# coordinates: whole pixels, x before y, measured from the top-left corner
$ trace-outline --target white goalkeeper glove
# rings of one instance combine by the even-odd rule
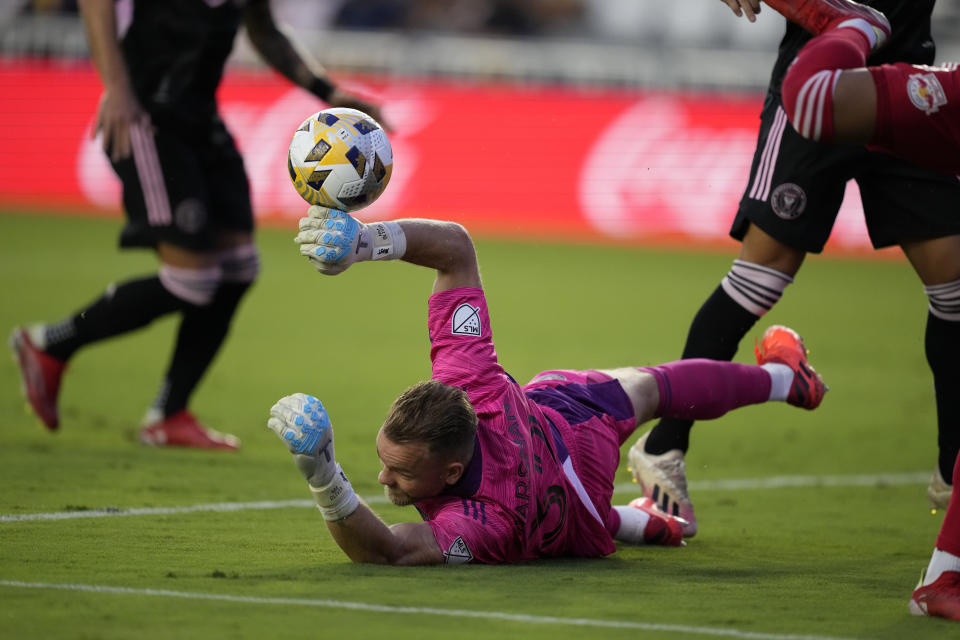
[[[309,208],[307,217],[299,219],[299,231],[294,241],[300,245],[300,254],[307,257],[318,271],[327,275],[337,275],[354,263],[359,261],[401,258],[406,251],[406,237],[400,225],[394,221],[363,224],[346,212],[314,205]]]
[[[326,520],[340,520],[350,515],[358,506],[359,500],[339,464],[335,462],[332,425],[322,403],[314,396],[298,393],[282,398],[272,407],[267,425],[287,446],[293,457],[296,465],[306,479],[320,511]]]

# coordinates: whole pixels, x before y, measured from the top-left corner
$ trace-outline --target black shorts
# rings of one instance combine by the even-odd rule
[[[254,224],[249,185],[242,159],[229,132],[218,118],[203,127],[183,127],[153,122],[153,133],[138,129],[131,130],[132,156],[112,164],[123,185],[123,199],[127,222],[119,240],[122,247],[154,247],[159,241],[198,252],[213,248],[218,229],[253,232]]]
[[[857,180],[869,235],[874,248],[880,248],[900,244],[905,241],[933,238],[960,234],[960,180],[956,177],[921,168],[888,154],[867,151],[864,147],[815,143],[800,136],[788,122],[780,102],[768,96],[761,117],[761,127],[749,181],[730,232],[735,239],[742,241],[750,222],[784,244],[811,253],[820,253],[830,234],[842,201],[848,179]]]

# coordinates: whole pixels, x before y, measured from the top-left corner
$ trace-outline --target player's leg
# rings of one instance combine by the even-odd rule
[[[769,100],[762,115],[760,132],[749,181],[730,234],[742,242],[741,252],[720,284],[700,308],[690,327],[682,357],[732,360],[741,340],[777,302],[801,266],[807,251],[820,252],[827,239],[843,196],[848,169],[864,152],[839,151],[823,147],[801,137],[790,127],[783,110],[775,100]],[[636,481],[640,483],[646,496],[667,496],[669,510],[678,512],[691,523],[688,532],[697,530],[692,504],[687,494],[684,456],[688,450],[692,420],[664,417],[631,448],[631,467]]]
[[[928,316],[925,337],[925,348],[927,360],[933,374],[938,423],[939,458],[927,494],[935,508],[946,508],[954,484],[946,480],[954,476],[954,463],[960,450],[960,399],[955,391],[960,387],[960,234],[940,238],[902,243],[903,250],[924,284],[929,300]]]
[[[49,429],[57,429],[59,424],[58,399],[62,376],[70,359],[81,347],[144,327],[157,318],[187,306],[188,302],[170,291],[158,274],[110,285],[100,297],[60,321],[15,329],[11,338],[11,344],[23,374],[24,390],[35,413]]]
[[[868,233],[875,248],[900,245],[923,284],[928,297],[925,345],[926,356],[933,375],[937,414],[939,456],[928,492],[932,505],[939,508],[945,507],[952,488],[949,482],[960,442],[960,401],[954,391],[960,381],[960,324],[956,297],[960,291],[960,200],[960,181],[954,176],[924,168],[888,154],[872,153],[863,163],[863,173],[857,177]]]
[[[780,13],[786,18],[816,36],[844,27],[852,26],[863,31],[870,40],[872,49],[880,48],[890,36],[891,30],[889,22],[884,14],[873,8],[851,0],[763,0],[766,4]]]
[[[839,28],[809,41],[800,51],[785,75],[782,86],[782,97],[786,114],[795,130],[806,138],[823,142],[867,143],[873,132],[876,109],[876,93],[871,77],[864,69],[870,49],[869,41],[863,32],[855,28]],[[859,69],[857,72],[845,71]]]
[[[882,14],[868,7],[844,0],[766,0],[770,5],[791,20],[818,36],[810,40],[800,51],[785,75],[782,87],[782,96],[786,113],[795,129],[807,138],[827,142],[866,143],[873,133],[876,114],[876,92],[871,78],[863,69],[870,53],[882,45],[890,33],[890,25]]]
[[[812,40],[802,49],[783,80],[783,96],[786,112],[794,128],[803,136],[817,141],[872,145],[896,154],[922,165],[952,172],[960,171],[960,162],[957,158],[960,147],[960,72],[955,65],[939,67],[920,67],[903,63],[865,68],[869,47],[862,33],[854,29],[837,29]]]
[[[206,260],[213,260],[221,275],[207,304],[196,306],[185,311],[177,336],[171,361],[160,390],[145,420],[146,426],[141,432],[141,440],[149,444],[181,444],[187,446],[234,449],[240,444],[233,436],[218,433],[200,424],[187,409],[191,395],[214,360],[226,338],[239,303],[259,273],[259,258],[253,237],[253,217],[245,171],[240,156],[222,123],[216,123],[217,135],[209,136],[215,143],[197,150],[198,168],[205,181],[203,187],[206,225],[210,230],[213,246],[199,254]]]
[[[765,332],[757,351],[758,366],[706,359],[687,359],[649,367],[609,369],[599,371],[617,380],[632,403],[637,427],[650,419],[662,416],[696,420],[716,419],[737,408],[772,401],[780,401],[808,409],[815,409],[821,402],[826,390],[821,378],[807,362],[807,353],[801,338],[791,329],[777,325]]]
[[[231,450],[239,447],[239,440],[228,434],[221,434],[202,425],[186,408],[186,402],[212,358],[204,355],[205,344],[192,338],[198,335],[196,318],[206,318],[213,312],[223,273],[216,250],[188,250],[169,243],[161,243],[157,249],[163,263],[162,272],[193,275],[197,278],[190,305],[184,307],[171,362],[156,399],[144,417],[140,437],[141,443],[158,446],[182,446]]]
[[[784,327],[774,326],[765,333],[757,354],[759,366],[703,359],[682,360],[653,367],[606,370],[602,372],[618,380],[633,404],[636,426],[649,419],[660,416],[685,420],[716,419],[736,408],[771,401],[783,401],[810,409],[819,405],[826,390],[821,378],[806,362],[806,350],[796,333]],[[669,452],[665,455],[652,456],[644,452],[642,439],[628,451],[631,471],[644,490],[645,497],[667,513],[680,518],[685,537],[694,536],[697,530],[688,498],[686,504],[676,497],[687,495],[683,456]],[[631,504],[635,508],[643,509],[643,504]]]
[[[864,84],[868,73],[875,86],[876,102],[875,125],[868,143],[919,164],[953,174],[960,174],[960,71],[956,63],[939,67],[916,66],[903,63],[868,68],[867,74],[862,73]]]
[[[144,327],[157,318],[192,306],[207,293],[211,277],[208,264],[179,265],[172,263],[163,265],[157,273],[110,285],[100,297],[60,321],[15,330],[10,342],[19,361],[28,398],[34,410],[48,428],[55,429],[59,423],[57,403],[61,378],[67,362],[81,347]],[[168,178],[163,169],[165,165],[177,165],[179,156],[176,149],[160,148],[158,142],[165,139],[162,133],[156,137],[138,128],[131,133],[134,141],[133,156],[114,163],[114,168],[123,185],[123,198],[127,224],[121,236],[121,246],[154,247],[172,225]]]
[[[684,522],[664,512],[650,498],[638,498],[623,506],[610,506],[614,491],[614,480],[620,464],[620,452],[622,445],[635,431],[637,423],[635,412],[638,403],[656,406],[659,392],[654,378],[633,368],[606,371],[590,370],[552,370],[542,372],[523,388],[525,393],[540,408],[555,410],[566,423],[565,435],[561,436],[569,446],[570,455],[575,457],[574,467],[578,470],[577,481],[600,515],[610,536],[619,541],[631,544],[677,546],[682,544]],[[634,381],[640,377],[647,382],[635,391],[644,398],[636,401],[629,397],[617,376]],[[583,541],[586,546],[581,550],[586,556],[603,547],[588,539]]]
[[[151,410],[156,419],[172,415],[187,408],[190,396],[218,352],[228,333],[232,319],[241,300],[255,279],[259,269],[258,254],[251,236],[247,233],[245,240],[235,236],[239,244],[211,252],[211,257],[215,258],[221,275],[211,296],[208,304],[194,306],[185,310],[176,340],[174,352],[163,386]]]
[[[806,253],[781,243],[755,225],[750,223],[737,258],[716,289],[700,308],[692,321],[681,358],[707,358],[713,360],[732,360],[742,339],[763,315],[773,307],[802,264]],[[645,448],[648,453],[659,455],[671,450],[687,451],[693,421],[679,418],[663,418],[645,437]]]
[[[952,501],[946,511],[945,517],[937,538],[936,545],[927,568],[909,603],[909,609],[912,614],[920,616],[934,616],[960,620],[960,501]],[[960,456],[955,462],[952,474],[952,481],[955,486],[960,479]]]
[[[631,501],[626,505],[612,505],[606,520],[606,525],[609,533],[617,541],[638,545],[650,545],[679,546],[683,545],[683,526],[687,523],[683,519],[666,513],[649,497],[641,497]]]
[[[843,0],[779,0],[770,3],[791,19],[797,19],[796,5],[803,4],[808,14],[822,13],[830,15],[829,24],[813,32],[822,34],[809,41],[801,50],[784,77],[782,95],[787,115],[795,129],[805,137],[818,141],[874,145],[923,165],[953,172],[959,171],[960,127],[958,115],[960,100],[960,72],[955,64],[937,68],[915,66],[904,63],[866,68],[867,58],[881,44],[890,31],[886,21],[860,15],[874,10]],[[843,5],[857,5],[854,10],[845,10]]]

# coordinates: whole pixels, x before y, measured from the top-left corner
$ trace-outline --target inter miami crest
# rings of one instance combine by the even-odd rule
[[[775,214],[779,217],[785,220],[793,220],[797,218],[804,212],[807,202],[807,197],[803,188],[796,184],[792,183],[784,183],[775,188],[770,198],[770,204]]]

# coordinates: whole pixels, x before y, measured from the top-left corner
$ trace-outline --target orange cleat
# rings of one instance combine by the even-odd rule
[[[785,364],[794,371],[794,379],[786,401],[790,404],[810,410],[817,408],[821,403],[827,389],[821,377],[807,362],[807,351],[800,336],[793,329],[780,325],[774,325],[767,329],[755,349],[758,364],[775,363]]]
[[[27,331],[22,328],[17,328],[12,333],[9,343],[18,363],[21,373],[24,393],[32,409],[47,428],[52,431],[59,427],[59,416],[57,402],[62,376],[67,364],[49,355],[34,345]]]
[[[170,446],[209,449],[230,450],[237,450],[240,446],[240,440],[233,435],[220,433],[199,423],[193,414],[186,410],[182,410],[170,416],[152,423],[142,429],[140,433],[140,441],[144,444],[152,446]]]

